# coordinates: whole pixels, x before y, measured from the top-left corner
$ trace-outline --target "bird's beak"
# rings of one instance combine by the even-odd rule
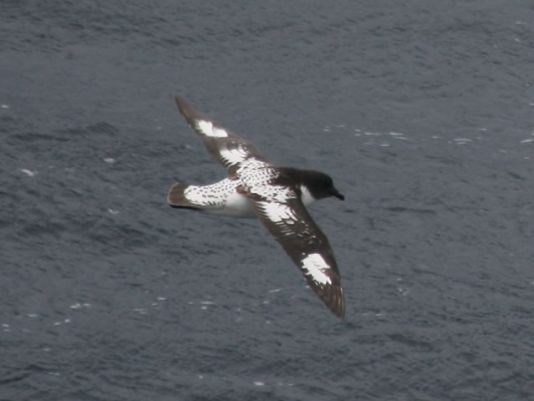
[[[342,194],[334,188],[332,192],[332,196],[334,196],[339,199],[342,200],[346,199],[345,198],[343,194]]]

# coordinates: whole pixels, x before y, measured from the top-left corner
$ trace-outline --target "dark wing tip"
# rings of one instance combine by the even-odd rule
[[[326,286],[321,289],[317,289],[316,291],[321,299],[330,310],[338,317],[344,321],[345,315],[345,305],[343,293],[342,288],[337,285],[333,286]]]
[[[194,124],[194,121],[200,118],[200,116],[184,99],[179,96],[176,96],[175,99],[177,105],[180,112],[184,117],[189,124],[192,125]]]
[[[180,183],[176,183],[171,186],[168,192],[167,197],[167,203],[172,207],[180,206],[184,204],[187,200],[184,194],[187,185]]]
[[[344,320],[345,318],[345,305],[343,293],[341,287],[339,287],[339,289],[336,294],[334,299],[333,306],[334,307],[330,309],[341,319]]]

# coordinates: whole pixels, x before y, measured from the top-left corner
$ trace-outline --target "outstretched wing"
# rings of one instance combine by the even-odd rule
[[[217,123],[195,111],[185,100],[177,96],[175,99],[179,110],[189,124],[201,138],[205,146],[215,159],[222,163],[226,168],[237,167],[243,162],[251,159],[255,159],[261,161],[266,161],[251,143],[217,124]]]
[[[334,314],[343,319],[345,312],[344,298],[340,280],[340,276],[335,258],[328,239],[313,220],[293,189],[285,186],[267,185],[262,188],[261,186],[239,190],[252,201],[256,212],[260,219],[269,231],[280,244],[293,261],[302,271],[309,285]]]

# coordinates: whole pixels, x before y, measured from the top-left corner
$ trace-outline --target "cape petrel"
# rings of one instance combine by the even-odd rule
[[[345,198],[334,186],[331,177],[321,172],[287,167],[276,167],[260,154],[252,144],[214,122],[196,111],[180,97],[175,98],[179,110],[193,130],[200,136],[205,146],[212,156],[228,169],[228,177],[211,185],[198,186],[176,183],[170,188],[167,199],[171,207],[193,209],[228,215],[248,217],[257,216],[294,262],[302,271],[308,284],[332,312],[340,318],[344,318],[345,308],[340,276],[333,252],[326,236],[312,219],[305,206],[316,200],[332,196],[342,200]]]

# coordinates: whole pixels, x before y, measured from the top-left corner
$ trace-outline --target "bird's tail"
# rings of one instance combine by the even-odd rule
[[[185,191],[189,186],[186,184],[180,183],[176,183],[171,186],[168,193],[167,201],[170,206],[176,208],[201,209],[199,205],[194,204],[187,199],[185,195]]]

